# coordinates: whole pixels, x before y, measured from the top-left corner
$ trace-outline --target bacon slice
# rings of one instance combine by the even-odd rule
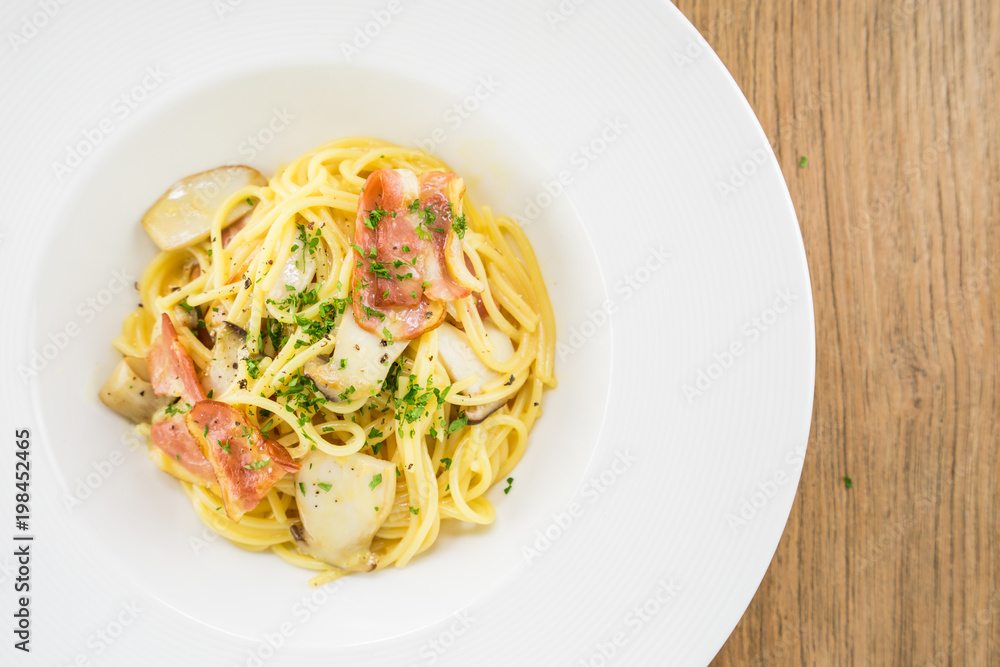
[[[453,280],[447,267],[445,249],[448,243],[459,243],[451,226],[456,212],[461,210],[465,183],[454,174],[437,171],[424,173],[418,178],[410,169],[376,170],[367,179],[359,203],[355,226],[354,316],[360,327],[382,336],[387,330],[394,339],[409,340],[439,325],[445,317],[444,303],[467,296],[472,292]]]
[[[291,457],[286,449],[278,443],[265,438],[258,429],[251,425],[246,415],[232,405],[212,400],[202,400],[186,416],[187,427],[211,465],[219,484],[227,514],[234,522],[238,522],[244,514],[257,506],[274,484],[288,472],[297,472],[300,467]]]
[[[171,459],[175,460],[190,476],[189,481],[209,486],[217,481],[213,468],[202,453],[201,448],[189,431],[183,414],[175,414],[163,419],[158,415],[153,421],[151,427],[151,436],[153,444],[161,450]]]
[[[170,317],[164,312],[161,322],[161,332],[147,354],[147,362],[153,391],[159,395],[180,396],[179,407],[183,409],[193,408],[198,402],[206,399],[206,393],[198,378],[193,361],[180,342]],[[186,481],[209,485],[215,482],[215,475],[209,463],[202,454],[200,448],[188,431],[183,414],[167,415],[161,411],[153,417],[151,425],[151,443],[182,467],[191,476]]]
[[[146,355],[152,383],[155,394],[180,396],[183,401],[193,406],[206,398],[205,391],[199,382],[193,361],[180,342],[175,329],[168,315],[164,313],[162,317],[162,331]]]
[[[248,224],[250,213],[247,213],[222,230],[221,235],[222,247],[226,248],[234,236]]]

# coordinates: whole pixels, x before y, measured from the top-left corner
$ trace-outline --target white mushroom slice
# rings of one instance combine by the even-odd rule
[[[222,203],[239,190],[249,185],[264,186],[268,182],[258,170],[245,166],[225,166],[189,176],[174,184],[144,215],[142,222],[152,240],[162,250],[170,250],[190,245],[201,241],[208,237],[213,219]],[[252,207],[248,201],[240,201],[231,209],[222,227],[234,222],[248,212]]]
[[[99,395],[103,403],[116,412],[138,423],[149,422],[154,414],[172,401],[175,397],[157,395],[148,381],[148,373],[144,359],[126,357],[119,362],[108,379],[101,388]]]
[[[316,357],[305,364],[305,375],[311,379],[328,399],[333,401],[350,400],[367,395],[385,379],[392,364],[404,351],[410,341],[388,341],[359,327],[349,309],[344,315],[337,331],[335,348],[332,357]]]
[[[191,307],[186,308],[179,304],[173,307],[173,314],[176,322],[194,332],[197,330],[199,319],[199,312],[197,308]]]
[[[316,449],[300,460],[301,467],[296,476],[296,497],[301,524],[292,525],[291,531],[301,552],[346,571],[372,571],[378,563],[378,556],[371,551],[372,539],[390,514],[395,497],[396,477],[394,464],[368,455],[357,453],[344,457],[334,457]]]
[[[224,301],[220,301],[217,305],[208,309],[203,318],[205,323],[206,328],[213,341],[217,339],[227,332],[229,322],[227,322],[228,314],[228,303]]]
[[[282,269],[280,276],[268,293],[267,298],[277,304],[286,300],[294,293],[300,292],[309,285],[315,275],[316,265],[314,258],[301,242],[298,242],[299,248],[291,252]]]
[[[478,357],[469,343],[467,334],[446,322],[438,328],[438,341],[440,358],[453,383],[475,374],[477,381],[464,392],[472,398],[480,393],[484,384],[501,376],[498,372],[487,367]],[[514,353],[514,348],[509,338],[489,322],[484,322],[486,337],[492,345],[494,357],[500,362],[507,361]],[[506,403],[506,399],[500,399],[493,402],[471,407],[464,411],[469,424],[479,423]]]
[[[239,327],[228,322],[224,322],[218,333],[212,352],[212,357],[201,376],[201,383],[206,392],[212,391],[213,397],[217,398],[223,395],[237,379],[239,372],[239,361],[249,358],[249,351],[246,343],[247,333]]]

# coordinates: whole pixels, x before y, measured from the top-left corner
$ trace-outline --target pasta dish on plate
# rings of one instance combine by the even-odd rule
[[[289,563],[320,572],[311,581],[315,586],[350,573],[403,566],[434,544],[443,521],[492,524],[497,512],[485,493],[497,483],[511,490],[511,473],[525,453],[529,431],[540,414],[544,388],[554,387],[555,322],[542,275],[528,239],[514,220],[468,204],[463,179],[427,153],[367,138],[349,138],[326,143],[301,156],[267,179],[249,166],[225,166],[185,178],[171,187],[145,214],[142,224],[161,251],[148,265],[139,284],[141,305],[127,317],[113,346],[124,355],[99,393],[105,404],[132,421],[149,442],[149,456],[161,470],[177,479],[202,521],[243,550],[270,550]]]

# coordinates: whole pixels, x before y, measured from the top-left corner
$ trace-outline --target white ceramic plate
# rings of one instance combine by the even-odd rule
[[[0,267],[14,319],[3,330],[5,429],[31,429],[32,511],[28,532],[14,529],[12,493],[4,493],[3,516],[13,534],[32,535],[31,656],[4,646],[0,653],[25,664],[296,665],[706,664],[726,640],[757,588],[781,535],[795,493],[808,434],[814,379],[813,311],[806,263],[792,205],[767,139],[727,71],[674,6],[655,0],[629,3],[535,2],[288,2],[188,0],[161,6],[122,3],[5,2],[0,23],[10,30],[0,66],[8,93],[1,100],[5,190]],[[560,387],[550,393],[509,496],[493,490],[499,519],[489,530],[454,528],[410,566],[309,590],[306,574],[267,554],[246,554],[204,530],[176,485],[148,462],[123,423],[99,404],[95,393],[116,359],[109,343],[137,299],[132,283],[155,251],[137,220],[176,178],[224,163],[247,162],[267,173],[312,145],[350,134],[368,134],[434,151],[466,177],[472,198],[523,221],[539,255],[558,317]],[[14,613],[12,557],[0,558],[1,610]],[[0,463],[4,480],[14,479],[13,445]]]

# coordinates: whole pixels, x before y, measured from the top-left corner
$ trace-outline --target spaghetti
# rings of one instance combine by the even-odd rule
[[[268,179],[222,167],[160,201],[143,221],[163,251],[149,264],[139,284],[142,305],[127,317],[114,346],[126,357],[101,394],[106,403],[140,423],[136,429],[149,437],[150,458],[179,481],[201,521],[236,545],[250,551],[270,550],[293,565],[321,572],[310,581],[316,586],[351,572],[404,566],[434,543],[443,520],[492,524],[497,512],[485,494],[495,484],[507,479],[526,451],[529,430],[540,414],[544,388],[554,387],[555,322],[542,275],[528,239],[513,220],[465,204],[463,183],[441,161],[423,152],[367,138],[347,138],[309,150]],[[178,237],[178,216],[204,215],[204,230],[188,223]],[[188,196],[189,210],[162,211]]]

